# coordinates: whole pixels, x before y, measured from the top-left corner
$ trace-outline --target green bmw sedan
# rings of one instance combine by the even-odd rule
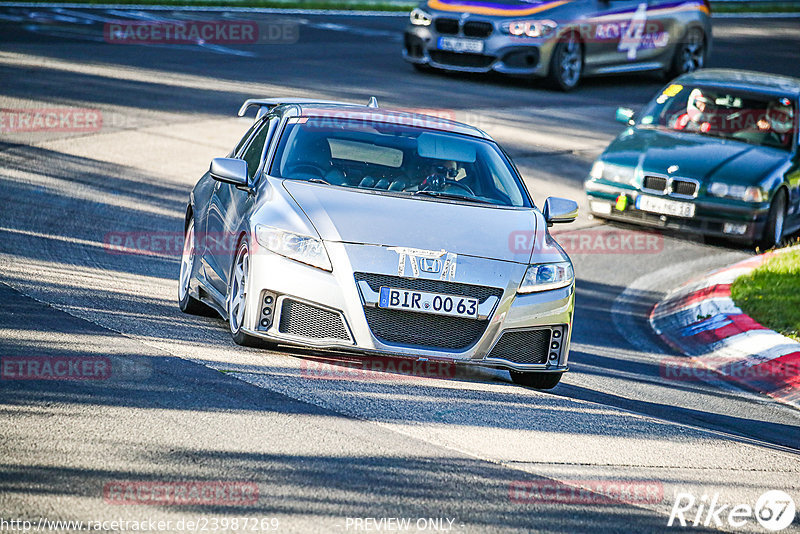
[[[629,125],[606,149],[594,164],[585,185],[592,214],[597,217],[744,241],[766,248],[777,245],[784,236],[800,228],[800,151],[798,147],[798,99],[800,95],[800,79],[739,70],[706,69],[679,77],[667,85],[638,113],[626,108],[617,109],[617,120]]]

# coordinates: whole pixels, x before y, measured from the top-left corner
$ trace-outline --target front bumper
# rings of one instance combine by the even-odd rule
[[[701,197],[693,199],[675,198],[671,200],[695,203],[695,215],[690,218],[671,216],[644,211],[635,208],[636,198],[643,193],[637,189],[604,180],[589,180],[585,186],[591,213],[597,217],[664,229],[724,238],[750,243],[762,238],[768,215],[769,203],[753,204],[712,197]],[[617,209],[617,200],[621,195],[627,195],[626,208],[622,210]]]
[[[491,71],[516,76],[546,76],[554,43],[545,39],[524,39],[500,33],[496,28],[489,36],[484,38],[466,37],[461,33],[455,34],[439,34],[432,26],[419,26],[409,25],[405,32],[404,39],[403,56],[406,61],[417,64],[427,65],[439,69],[462,72],[486,73]],[[464,39],[469,39],[482,42],[482,53],[466,53],[441,50],[438,45],[440,37]]]
[[[320,349],[470,364],[524,371],[563,372],[567,367],[574,303],[574,285],[561,289],[517,296],[516,290],[527,266],[521,264],[458,256],[456,281],[441,281],[439,275],[420,274],[416,277],[398,277],[399,254],[385,247],[336,243],[325,243],[334,269],[332,273],[303,265],[261,249],[252,254],[244,329],[247,333],[276,343]],[[415,312],[392,311],[377,307],[376,291],[387,285],[460,295],[474,296],[479,299],[478,319],[459,319]]]

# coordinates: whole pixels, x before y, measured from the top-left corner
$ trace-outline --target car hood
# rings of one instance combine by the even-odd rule
[[[469,0],[426,0],[419,5],[423,9],[456,14],[467,13],[495,17],[527,17],[545,13],[549,16],[560,13],[568,7],[572,9],[571,2],[563,0],[511,0],[491,1]]]
[[[533,237],[536,230],[536,215],[534,210],[514,209],[495,209],[477,205],[466,205],[441,201],[405,198],[391,195],[372,194],[338,187],[284,179],[283,185],[307,216],[323,240],[337,242],[386,246],[396,246],[438,251],[443,249],[449,252],[489,259],[527,263],[530,258],[530,249],[526,247],[527,252],[514,252],[513,237],[521,232]]]
[[[669,167],[678,166],[671,174],[695,179],[701,182],[721,181],[740,184],[756,184],[790,157],[787,152],[775,148],[751,145],[699,135],[659,130],[631,128],[619,136],[605,151],[603,160],[611,163],[639,168],[645,173],[668,174]]]

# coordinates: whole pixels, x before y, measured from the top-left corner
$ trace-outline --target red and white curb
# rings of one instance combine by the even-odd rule
[[[670,293],[665,299],[655,305],[650,314],[650,323],[657,334],[669,345],[687,356],[663,360],[660,371],[663,378],[681,381],[702,380],[706,378],[731,381],[765,394],[800,409],[800,343],[766,328],[741,311],[734,303],[730,295],[731,285],[738,276],[748,273],[762,264],[767,258],[797,248],[793,247],[760,255],[709,273],[704,278],[691,281]]]

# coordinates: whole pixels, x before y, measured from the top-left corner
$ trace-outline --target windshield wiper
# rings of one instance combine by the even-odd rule
[[[426,190],[420,190],[413,193],[414,196],[423,195],[430,196],[436,198],[441,198],[465,201],[477,203],[494,205],[495,203],[490,201],[478,198],[438,191]]]
[[[307,180],[307,182],[320,184],[331,185],[330,183],[322,178],[311,178]]]

